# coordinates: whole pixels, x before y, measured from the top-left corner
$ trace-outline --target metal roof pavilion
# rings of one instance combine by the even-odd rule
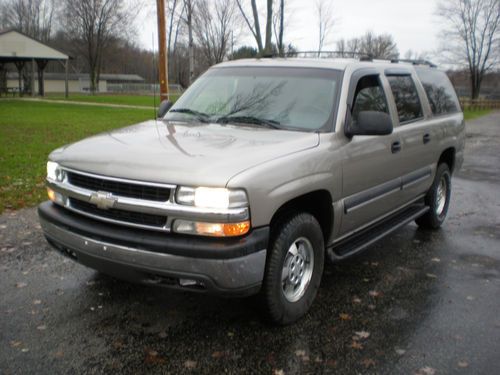
[[[66,98],[68,95],[68,64],[70,56],[16,30],[9,30],[0,33],[0,69],[2,69],[4,64],[9,63],[15,64],[19,74],[19,87],[20,93],[22,88],[22,77],[21,73],[27,63],[31,62],[31,95],[34,96],[35,78],[35,63],[38,68],[39,94],[43,96],[43,72],[46,66],[49,61],[59,61],[65,66],[65,90]]]

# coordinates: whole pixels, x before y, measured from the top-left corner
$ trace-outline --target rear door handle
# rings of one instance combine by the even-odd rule
[[[431,137],[429,133],[427,133],[423,135],[423,143],[426,144],[430,142],[431,141]]]
[[[391,148],[392,153],[396,153],[400,151],[401,149],[401,145],[399,141],[396,141],[392,143]]]

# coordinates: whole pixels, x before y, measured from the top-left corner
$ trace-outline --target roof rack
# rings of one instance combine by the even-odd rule
[[[393,63],[410,63],[414,65],[426,65],[432,68],[437,68],[437,65],[427,60],[421,59],[389,59],[379,58],[359,52],[351,51],[292,51],[282,54],[276,53],[266,54],[261,57],[267,58],[284,57],[289,58],[293,57],[314,58],[352,58],[357,59],[360,61],[385,61]]]
[[[437,65],[428,60],[420,59],[395,59],[390,61],[392,62],[390,63],[397,63],[401,62],[410,63],[414,65],[427,65],[432,68],[437,68]]]

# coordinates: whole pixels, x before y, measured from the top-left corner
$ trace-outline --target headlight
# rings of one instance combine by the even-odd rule
[[[55,181],[59,181],[57,182],[63,181],[64,177],[64,171],[60,168],[59,164],[54,162],[48,161],[47,164],[47,179],[50,180]]]
[[[245,191],[239,189],[233,190],[234,189],[200,187],[196,188],[190,187],[181,187],[177,190],[176,199],[177,203],[202,208],[208,208],[221,209],[245,207],[248,206],[248,200]]]

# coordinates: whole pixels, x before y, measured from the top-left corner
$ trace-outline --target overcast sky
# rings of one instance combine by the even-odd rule
[[[333,0],[336,20],[336,25],[330,35],[330,45],[324,47],[323,50],[334,49],[336,40],[343,38],[350,38],[361,35],[369,29],[377,34],[388,33],[393,35],[401,55],[410,49],[417,52],[432,52],[438,48],[439,42],[437,35],[440,29],[439,22],[435,15],[438,0]],[[288,0],[290,11],[288,25],[285,34],[285,41],[290,42],[300,50],[317,50],[318,39],[317,20],[315,8],[315,0]],[[154,9],[144,12],[139,19],[139,37],[141,45],[145,48],[151,49],[153,33],[156,39],[156,14]],[[245,44],[254,46],[255,42],[246,28],[242,30],[239,46]],[[258,0],[262,2],[261,9],[265,9],[263,0]]]

